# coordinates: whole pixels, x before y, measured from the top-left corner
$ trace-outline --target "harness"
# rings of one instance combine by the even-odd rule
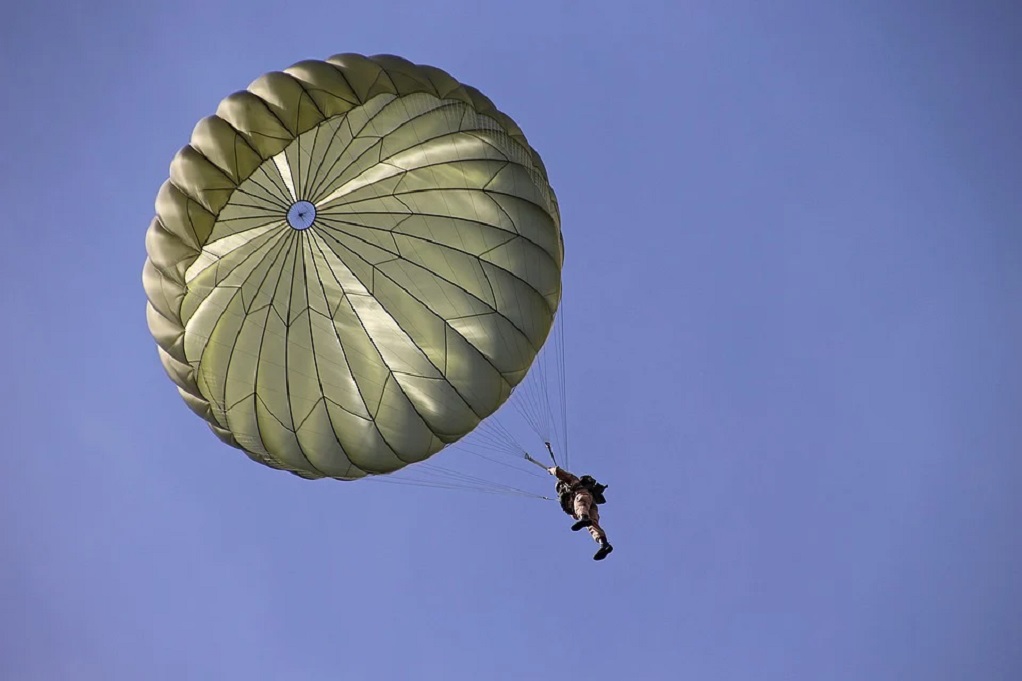
[[[561,508],[568,515],[574,516],[574,499],[577,493],[584,490],[590,493],[595,504],[600,505],[606,503],[606,499],[603,493],[607,486],[599,483],[589,475],[584,475],[574,485],[563,481],[558,481],[555,488]]]

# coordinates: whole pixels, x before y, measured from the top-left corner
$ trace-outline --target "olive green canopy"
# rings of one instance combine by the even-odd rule
[[[146,238],[148,257],[143,271],[148,323],[164,366],[186,403],[225,441],[261,463],[305,477],[351,479],[390,472],[426,458],[465,435],[500,406],[526,374],[548,334],[560,300],[563,251],[556,200],[539,157],[514,122],[477,91],[439,70],[394,57],[345,54],[267,74],[222,101],[215,115],[199,121],[188,144],[174,157]]]

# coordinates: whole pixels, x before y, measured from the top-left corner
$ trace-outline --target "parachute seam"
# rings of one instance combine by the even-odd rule
[[[223,424],[223,427],[233,433],[230,426],[230,419],[228,413],[229,409],[226,402],[226,384],[228,380],[235,350],[240,339],[240,334],[234,337],[235,338],[228,355],[227,368],[224,379],[225,383],[224,402],[225,419],[227,423]],[[243,293],[243,286],[249,280],[246,278],[241,285],[237,287],[236,293],[231,296],[231,298],[218,317],[217,322],[213,324],[211,331],[215,329],[219,324],[220,320],[227,311],[227,308],[230,304],[237,296],[241,296],[243,311],[245,308],[245,303]],[[209,346],[209,343],[212,339],[211,335],[205,335],[206,342],[203,345],[202,350],[199,355],[198,361],[201,366],[203,356]],[[270,246],[261,258],[261,263],[274,250],[273,246]],[[264,455],[257,453],[242,447],[245,451],[249,451],[254,455],[264,459]],[[274,257],[274,261],[280,254],[282,248],[278,248]],[[266,271],[268,272],[264,275],[263,280],[260,284],[260,289],[268,274],[269,276],[269,270]],[[284,238],[278,237],[282,243],[277,245],[282,247],[284,243]],[[253,270],[253,274],[258,267],[258,265]],[[260,434],[260,441],[262,444],[262,438]],[[268,243],[272,242],[272,239],[268,241]],[[265,444],[262,449],[266,449]],[[246,312],[246,317],[248,316],[248,312]],[[256,394],[254,390],[252,394]],[[258,252],[258,248],[257,250],[253,252]],[[258,363],[257,365],[257,372],[258,370]],[[231,406],[236,406],[236,404]]]
[[[193,292],[188,292],[186,288],[186,296],[190,295],[198,298],[198,301],[196,305],[196,311],[209,296],[209,294],[199,297]],[[259,251],[262,247],[272,243],[274,237],[271,236],[267,241],[258,248],[254,249],[252,253],[244,258],[241,262],[243,263],[247,261],[250,257]],[[247,277],[237,288],[238,293],[234,294],[228,302],[228,305],[234,298],[234,296],[240,294],[242,289],[242,285],[248,281]],[[203,345],[203,349],[200,353],[200,360],[201,358],[201,354],[204,354],[207,343]],[[265,259],[269,251],[273,249],[271,248],[266,250],[268,252],[263,254],[262,259]],[[218,258],[217,262],[211,264],[211,266],[215,265],[218,266],[220,259]],[[217,317],[217,323],[219,323],[219,320],[223,313],[222,311],[221,315]],[[243,309],[245,308],[244,297],[242,299],[243,305]],[[182,327],[183,332],[186,328],[186,323]],[[194,315],[194,312],[193,315],[189,317],[189,322]],[[204,272],[208,270],[208,267],[202,271]],[[182,307],[183,305],[183,299],[182,301]],[[207,337],[207,341],[210,339]],[[216,324],[214,324],[215,329]],[[216,288],[215,286],[212,288]]]
[[[200,296],[197,292],[188,290],[190,284],[207,272],[212,267],[217,268],[214,278],[216,281],[219,270],[218,268],[224,257],[233,253],[238,249],[236,248],[220,256],[212,256],[216,259],[194,275],[191,279],[189,284],[185,284],[186,296],[194,299],[198,301],[195,306],[196,310],[202,302],[206,300],[212,292]],[[273,242],[274,239],[281,238],[281,234],[275,234],[271,231],[267,230],[266,235],[266,239],[256,247],[252,249],[250,254],[246,255],[236,266],[243,264],[253,255],[258,252],[265,246]],[[181,306],[182,321],[186,323],[183,319],[184,297]],[[250,245],[254,239],[242,245]],[[247,277],[242,283],[247,283]],[[189,317],[189,322],[195,311]]]
[[[279,216],[271,217],[265,205],[259,205],[251,203],[242,203],[239,201],[231,201],[223,208],[233,207],[249,209],[265,212],[270,221],[284,221]],[[216,223],[228,223],[240,220],[250,220],[257,216],[242,216],[233,217],[219,217]],[[239,188],[237,193],[257,201],[262,200],[257,195]],[[276,204],[272,208],[285,210],[290,207]]]
[[[341,101],[353,108],[359,105],[357,92],[353,88],[341,69],[331,62],[324,60],[310,60],[302,62],[297,62],[283,71],[302,83],[309,86],[304,89],[311,94],[312,91],[321,92],[327,96]],[[341,77],[355,101],[350,101],[323,87],[319,87],[317,83],[294,74],[290,70],[303,65],[307,65],[311,63],[332,68]]]
[[[412,149],[415,145],[398,149],[385,159],[382,154],[383,139],[418,120],[443,109],[454,108],[459,104],[465,104],[457,100],[445,100],[434,97],[441,104],[432,108],[407,118],[384,134],[376,138],[376,143],[368,147],[361,153],[338,174],[334,181],[339,180],[346,170],[354,166],[369,152],[378,145],[380,149],[380,156],[377,163],[385,163],[395,156]],[[349,124],[349,129],[352,133],[352,139],[345,148],[345,152],[350,146],[351,142],[358,138],[371,139],[370,135],[363,136],[361,133],[388,108],[396,103],[401,101],[402,97],[392,95],[388,93],[380,93],[372,98],[391,96],[392,98],[385,102],[373,115],[369,116],[361,128],[356,133]],[[463,132],[459,130],[445,132],[435,137],[428,138],[428,141]],[[367,172],[371,168],[366,168],[347,181],[353,181]],[[317,184],[317,196],[324,191],[322,181]],[[343,153],[331,165],[327,172],[332,172],[336,164],[340,159]],[[400,170],[407,172],[405,168],[387,163]],[[416,145],[420,145],[424,142],[417,137]],[[365,185],[371,187],[376,182]],[[407,105],[404,112],[408,113]],[[431,93],[425,92],[423,94],[429,95]]]
[[[532,338],[522,330],[518,329],[523,336],[535,352],[533,359],[530,365],[534,362],[542,347],[542,342],[539,347],[533,345]],[[524,320],[526,316],[522,308],[521,302],[521,298],[517,293],[512,296],[515,305],[518,309],[519,317]],[[485,266],[481,264],[483,275],[486,279],[492,291],[493,287],[492,282]],[[551,313],[551,325],[553,322],[553,316]],[[515,329],[519,328],[515,324]],[[543,300],[542,295],[539,299]],[[495,307],[496,305],[496,297],[495,299]],[[515,278],[520,281],[516,276]]]
[[[319,148],[320,131],[324,130],[324,125],[331,119],[327,118],[317,126],[314,137],[310,154],[310,190],[307,199],[311,199],[315,197],[316,191],[316,186],[319,182],[318,178],[322,170],[322,167],[327,158],[325,150],[314,171],[312,168],[312,154],[315,154]],[[336,135],[336,128],[332,134]],[[337,127],[340,128],[340,120]]]
[[[317,202],[324,189],[324,183],[329,183],[329,178],[334,169],[349,150],[358,137],[353,128],[348,113],[339,116],[340,120],[325,144],[328,146],[332,140],[336,138],[342,126],[346,127],[349,137],[348,141],[338,153],[329,166],[324,172],[323,167],[327,157],[326,153],[316,169],[317,178],[310,188],[310,201]]]
[[[215,216],[184,192],[168,178],[164,187],[161,187],[160,193],[166,192],[168,197],[167,201],[171,203],[177,211],[181,227],[190,234],[190,241],[187,234],[183,236],[179,235],[167,225],[172,222],[160,210],[156,210],[156,219],[168,233],[172,235],[180,242],[188,246],[192,251],[201,250],[202,246],[194,222],[191,209],[192,203],[215,220]],[[158,197],[157,206],[160,202]]]
[[[202,210],[211,215],[215,221],[217,213],[210,210],[200,201],[175,183],[172,179],[168,178],[167,183],[185,197],[186,201],[183,212],[187,219],[188,225],[192,232],[198,245],[198,251],[171,230],[165,229],[168,235],[173,238],[175,242],[189,247],[189,257],[193,251],[196,254],[189,260],[187,257],[179,262],[186,263],[189,265],[197,259],[202,250],[205,242],[201,242],[195,229],[190,212],[188,209],[188,202],[192,202],[199,206]],[[158,211],[156,217],[164,228],[163,217]],[[163,273],[166,274],[158,265],[154,261],[154,266]]]
[[[544,248],[533,240],[517,231],[517,224],[497,201],[493,199],[491,195],[502,196],[521,201],[539,209],[549,216],[548,212],[541,206],[531,201],[506,193],[480,189],[448,189],[445,191],[474,192],[487,196],[497,208],[501,212],[507,217],[509,222],[515,226],[514,234],[530,243],[549,257],[554,264],[560,269],[556,259]],[[420,211],[414,211],[403,202],[400,197],[434,191],[438,189],[421,189],[408,191],[392,195],[394,199],[400,201],[409,211],[410,215],[426,216],[444,219],[449,219],[452,216]],[[354,208],[361,202],[371,201],[373,199],[360,199],[354,202],[335,205]],[[376,214],[391,215],[394,213],[387,211],[366,211],[358,210],[359,214]],[[502,228],[481,221],[462,218],[457,218],[498,229]],[[552,221],[556,224],[556,220],[551,216]]]
[[[374,419],[365,402],[364,396],[348,360],[348,353],[345,348],[331,317],[331,326],[335,338],[343,356],[348,373],[351,378],[352,382],[356,386],[356,391],[366,411],[370,416],[369,421],[373,423],[374,427],[380,435],[382,440],[386,443],[386,440],[376,427]],[[365,418],[355,413],[327,397],[323,386],[322,377],[318,361],[318,355],[315,351],[315,339],[312,333],[311,311],[309,316],[310,332],[310,341],[313,346],[313,351],[312,356],[323,401],[328,402],[349,413],[358,418]],[[357,465],[352,459],[350,454],[337,435],[337,429],[329,410],[325,405],[324,407],[329,422],[330,422],[334,437],[343,454],[348,461],[349,465],[366,474],[370,474],[370,469],[362,465]],[[324,300],[328,302],[325,289],[322,284],[322,278],[317,277]],[[309,253],[312,258],[318,274],[319,268],[315,261],[315,253],[310,246]],[[318,250],[319,246],[316,240],[314,233],[310,239],[311,245],[315,245]],[[332,273],[332,270],[327,263],[325,268]],[[343,288],[338,280],[338,287],[343,291]],[[347,299],[346,291],[342,298]],[[400,462],[400,457],[397,457]]]
[[[386,359],[383,354],[380,352],[375,340],[371,334],[365,328],[360,317],[352,305],[351,307],[352,311],[365,332],[367,337],[374,347],[379,355],[383,363],[387,368],[390,375],[394,375],[397,372],[388,364]],[[412,344],[418,351],[421,358],[428,362],[446,381],[446,376],[432,360],[414,341],[405,327],[400,324],[396,325],[412,340]],[[406,393],[400,383],[395,380],[398,388],[416,413],[423,422],[427,429],[435,436],[437,435],[430,426],[428,421],[424,418],[412,399]],[[447,382],[448,384],[459,398],[470,411],[481,420],[481,419],[486,417],[479,414],[465,397],[458,389],[458,388],[448,381]],[[386,277],[386,274],[381,272],[381,275],[385,277],[400,289],[406,292],[412,298],[421,303],[418,299],[411,295],[412,294],[388,277]],[[497,374],[503,377],[500,371],[486,358],[484,354],[480,352],[476,348],[476,350],[480,355],[494,370]],[[445,326],[449,326],[445,320],[434,312],[424,305],[427,311],[437,319],[444,323]],[[366,262],[372,267],[372,271],[375,272],[376,268],[362,258],[356,253],[340,244],[347,251],[351,253],[364,262]],[[392,314],[381,301],[378,301],[383,308],[392,319],[394,319]],[[358,277],[358,275],[353,271],[351,271],[353,276]],[[466,343],[475,349],[470,342],[469,344],[466,338]],[[425,379],[429,377],[421,377]],[[382,393],[381,394],[381,402],[382,400]],[[341,259],[343,263],[343,258],[341,258]]]
[[[298,436],[298,428],[295,421],[294,405],[290,388],[290,381],[291,375],[290,368],[290,352],[291,308],[293,299],[298,256],[299,250],[303,249],[303,236],[301,232],[296,235],[292,235],[291,241],[297,245],[294,251],[294,261],[291,271],[291,279],[287,301],[287,319],[284,324],[284,343],[285,347],[284,358],[285,392],[288,410],[297,446],[302,456],[314,471],[326,477],[330,477],[311,462],[304,449]],[[304,276],[304,261],[303,257],[303,278]]]
[[[187,146],[198,156],[202,159],[222,177],[230,183],[231,188],[210,186],[208,182],[203,182],[203,187],[196,190],[203,193],[222,191],[232,191],[237,189],[239,182],[235,182],[234,178],[230,177],[226,172],[202,151],[194,146],[190,141]],[[200,197],[189,194],[182,188],[176,185],[171,178],[171,184],[174,184],[182,193],[187,195],[202,206],[209,212],[214,215],[218,214],[220,209],[214,211],[202,201]]]
[[[285,75],[292,80],[305,95],[319,114],[321,120],[310,128],[299,132],[294,137],[294,142],[298,150],[298,173],[300,176],[301,170],[301,136],[307,133],[311,130],[315,130],[313,137],[313,149],[314,151],[319,140],[319,133],[320,129],[329,118],[324,110],[319,107],[312,95],[306,87],[305,82],[285,72]],[[311,150],[309,156],[309,177],[314,179],[315,175],[313,171],[313,155]],[[304,97],[298,97],[298,106],[297,119],[300,120],[301,116],[301,101]],[[304,191],[298,191],[298,199],[307,199]]]
[[[479,265],[479,269],[484,273],[484,264],[506,273],[519,281],[543,300],[545,305],[550,308],[546,295],[536,287],[510,270],[488,260],[483,260],[481,256],[492,252],[518,238],[536,247],[539,252],[549,258],[549,255],[542,246],[515,232],[510,232],[488,224],[472,220],[465,221],[493,228],[509,235],[507,240],[477,255],[452,245],[406,232],[397,232],[403,236],[430,244],[440,248],[448,248],[452,251],[474,259]],[[366,225],[348,220],[342,220],[328,215],[323,217],[323,221],[327,226],[355,239],[371,245],[377,245],[339,227],[334,227],[329,223],[336,223],[357,227],[371,231],[376,231],[390,234],[394,233],[392,229],[385,229],[370,225]],[[493,309],[497,302],[497,297],[490,279],[486,277],[486,283],[490,286],[490,290],[494,297],[494,306],[481,302]],[[406,261],[419,268],[427,269],[421,265],[402,257]],[[551,257],[550,262],[559,273],[560,271],[556,262]],[[444,216],[420,213],[418,215],[428,215],[435,218],[444,218]],[[363,215],[391,215],[386,213],[363,213]],[[457,285],[445,278],[435,275],[439,279]],[[557,310],[550,310],[553,315]],[[479,297],[473,296],[477,301]]]
[[[297,130],[293,133],[290,128],[275,112],[268,101],[258,94],[247,88],[245,92],[253,96],[261,104],[263,108],[280,126],[289,136],[283,137],[279,137],[262,132],[251,130],[251,134],[261,136],[270,139],[290,142],[298,135]],[[276,155],[279,151],[264,157],[259,153],[264,162]],[[239,129],[239,133],[246,134]]]
[[[444,324],[445,328],[449,328],[463,339],[470,348],[471,346],[488,365],[504,380],[503,372],[497,367],[493,363],[487,356],[454,328],[449,322],[449,321],[439,315],[425,303],[400,284],[388,276],[384,272],[380,271],[380,275],[384,277],[394,285],[394,286],[403,291],[412,299],[418,303],[431,315],[436,319],[440,321]],[[531,342],[525,334],[519,329],[511,321],[506,319],[499,311],[495,310],[490,306],[486,305],[485,301],[480,301],[483,305],[489,308],[491,312],[459,316],[451,319],[461,319],[476,316],[487,316],[490,314],[495,314],[506,320],[517,331],[522,335],[531,347]],[[452,388],[459,397],[472,412],[481,419],[486,417],[476,412],[474,408],[456,387],[448,381]],[[338,242],[338,244],[348,252],[353,254],[354,256],[370,265],[374,273],[378,271],[375,266],[370,263],[353,251],[344,246],[343,243]],[[439,372],[439,368],[426,353],[419,349],[413,341],[423,358],[424,358]],[[380,303],[381,307],[393,318],[393,315],[386,308],[381,301]],[[402,325],[398,324],[399,328],[411,337],[407,330]],[[466,290],[465,293],[476,300],[480,300],[468,292]],[[394,374],[394,371],[388,364],[388,369]],[[371,335],[367,331],[367,336],[372,341]],[[446,378],[446,373],[441,372],[441,375]],[[357,278],[359,277],[352,271],[353,276]],[[373,341],[374,347],[376,346],[375,341]],[[459,288],[455,284],[451,284]],[[379,352],[378,347],[376,352]],[[381,355],[381,359],[383,359],[382,354]]]
[[[372,98],[383,97],[391,97],[376,111],[369,115],[369,111],[364,109],[368,101],[360,105],[366,112],[366,119],[357,130],[351,126],[350,112],[343,114],[343,121],[347,126],[351,138],[329,167],[321,180],[317,182],[313,196],[319,201],[323,192],[344,174],[344,171],[353,166],[375,147],[381,148],[381,153],[377,160],[382,159],[382,144],[383,136],[364,135],[362,134],[370,125],[389,105],[395,101],[396,97],[388,93],[382,93]],[[371,140],[375,138],[375,142],[370,145],[345,165],[333,180],[329,179],[334,170],[354,142],[359,139]]]
[[[546,300],[546,295],[541,292],[529,282],[519,276],[514,272],[481,257],[511,243],[516,239],[521,239],[533,246],[542,254],[548,258],[555,269],[560,270],[556,263],[544,249],[522,235],[512,232],[479,221],[465,220],[503,232],[510,236],[507,240],[478,254],[457,247],[452,245],[406,232],[395,232],[399,235],[459,253],[475,259],[482,269],[483,263],[504,272],[520,281],[539,296],[549,308],[549,304]],[[336,218],[332,216],[324,216],[324,221],[354,226],[371,231],[376,231],[395,235],[394,229],[387,229]],[[346,235],[361,240],[357,236],[337,227]],[[491,294],[497,299],[490,284]],[[361,213],[365,214],[388,214],[386,213]],[[430,217],[445,217],[438,215],[430,215]],[[424,213],[416,213],[420,215],[428,215]],[[557,310],[551,309],[552,314]],[[420,267],[424,266],[412,262]]]
[[[367,99],[371,99],[370,95],[380,83],[382,78],[387,78],[386,79],[393,91],[393,94],[400,94],[399,89],[391,78],[385,67],[374,60],[370,58],[368,61],[372,62],[379,70],[371,85],[367,90]],[[384,89],[380,94],[388,94]]]
[[[347,451],[337,435],[337,429],[327,406],[327,402],[334,403],[326,397],[318,360],[318,355],[315,350],[315,337],[313,333],[312,316],[313,311],[311,304],[307,307],[310,338],[311,354],[316,373],[316,377],[320,392],[320,398],[302,421],[296,428],[296,432],[301,429],[309,418],[311,418],[315,410],[319,403],[323,403],[323,408],[331,427],[331,433],[340,450],[342,455],[348,463],[348,467],[345,471],[345,477],[350,473],[351,467],[364,474],[368,474],[368,470],[355,465],[352,461]],[[303,256],[303,273],[307,287],[309,282],[307,266],[307,262]],[[315,267],[315,255],[310,247],[307,252],[313,259],[313,264]],[[326,299],[326,293],[322,288],[322,284],[317,275],[317,281],[320,281],[320,286],[325,301]],[[335,405],[344,411],[351,412],[340,405]],[[360,415],[352,414],[357,417],[362,418]],[[318,276],[318,267],[316,267],[316,272]],[[304,256],[305,250],[303,249]]]
[[[358,91],[347,77],[346,69],[331,62],[324,60],[324,62],[336,70],[348,86],[356,101],[353,104],[353,106],[361,106],[365,103]],[[342,99],[342,101],[347,101],[342,98],[338,97],[338,99]]]
[[[315,127],[310,148],[308,151],[308,182],[310,186],[315,181],[319,168],[313,169],[314,157],[319,148],[319,141],[320,133],[322,129],[322,123]],[[312,194],[306,191],[307,187],[303,186],[303,190],[300,194],[300,200],[309,200]],[[301,135],[295,141],[299,149],[299,155],[301,150]],[[309,131],[302,133],[307,135]],[[322,158],[320,164],[322,163]]]
[[[262,362],[258,362],[253,383],[256,391],[255,396],[258,401],[263,403],[266,412],[286,430],[289,430],[283,422],[272,413],[265,401],[260,396],[258,392],[258,380]],[[270,298],[269,310],[276,313],[272,303],[275,297],[282,278],[283,270],[278,273],[277,280]],[[263,436],[262,420],[257,409],[256,414],[256,425],[260,440],[263,444],[265,449],[269,450],[265,445],[266,440]],[[260,339],[257,355],[261,357],[266,335],[269,325],[264,323]],[[299,444],[299,454],[309,465],[313,470],[317,470],[305,456]],[[286,238],[288,250],[285,259],[289,253],[295,240]],[[286,374],[286,360],[287,326],[285,323],[285,376]],[[293,467],[288,464],[283,464],[289,468]],[[297,433],[295,437],[297,443]]]
[[[524,337],[531,347],[532,343],[527,334],[513,321],[505,316],[500,310],[496,309],[496,300],[492,306],[455,282],[451,281],[437,273],[431,271],[416,263],[400,256],[392,260],[384,261],[378,264],[383,264],[397,259],[421,270],[428,272],[437,279],[446,283],[461,291],[472,299],[489,308],[495,314],[502,318]],[[346,246],[338,239],[331,234],[327,234],[341,247],[354,256],[368,265],[374,272],[379,271],[380,275],[408,294],[413,299],[419,303],[438,319],[446,323],[446,320],[429,307],[428,303],[411,292],[359,254]],[[354,235],[342,231],[345,235],[363,243],[372,244]],[[485,270],[483,271],[485,277]]]
[[[276,462],[286,470],[292,467],[272,453],[266,445],[266,440],[263,433],[263,426],[258,403],[263,404],[263,410],[284,427],[284,424],[279,421],[266,404],[259,394],[258,389],[258,383],[262,365],[262,361],[257,361],[252,383],[254,400],[257,404],[254,410],[256,433],[262,447],[267,453],[268,457]],[[277,273],[277,282],[274,287],[274,294],[270,294],[270,303],[265,307],[266,315],[261,330],[259,343],[256,349],[256,356],[261,358],[268,326],[268,319],[272,309],[272,301],[283,271]],[[265,284],[273,268],[272,263],[256,291],[256,298]],[[282,237],[282,245],[290,249],[290,240]],[[274,258],[274,262],[284,251],[283,246],[280,251]],[[265,309],[261,307],[257,310],[250,310],[248,314]]]
[[[290,74],[284,73],[303,93],[304,97],[299,96],[296,117],[296,133],[294,139],[296,145],[298,156],[298,183],[302,186],[301,175],[301,154],[302,150],[301,139],[302,135],[311,130],[315,130],[313,142],[313,148],[318,137],[318,132],[322,124],[328,117],[319,107],[304,86],[301,81]],[[301,110],[303,99],[308,99],[320,117],[319,121],[303,131],[300,128]],[[312,156],[310,152],[309,157],[309,175],[312,176]],[[297,193],[299,200],[304,200],[305,196],[303,190],[298,190]]]
[[[239,184],[235,191],[255,201],[262,201],[286,212],[290,204],[280,198],[287,193],[286,186],[281,186],[276,183],[273,175],[265,170],[266,163],[274,157],[263,160],[243,182]],[[241,204],[237,202],[229,201],[214,217],[216,221],[220,221],[220,214],[229,205],[237,205],[245,207],[257,207],[246,204]],[[249,182],[263,191],[265,196],[259,194],[242,187]],[[264,186],[257,176],[261,172],[270,181],[271,187]]]
[[[403,458],[389,441],[377,423],[376,419],[386,390],[387,384],[393,375],[393,371],[387,363],[372,337],[365,328],[361,319],[349,301],[349,297],[342,284],[335,276],[332,268],[326,262],[326,271],[330,272],[338,286],[344,294],[338,304],[337,309],[343,304],[347,303],[355,319],[357,319],[367,339],[373,347],[382,364],[387,368],[388,374],[380,389],[380,397],[374,410],[370,410],[355,374],[352,369],[344,344],[337,332],[336,325],[333,325],[334,333],[342,352],[348,372],[356,386],[359,396],[371,417],[373,425],[381,439],[390,449],[392,454],[401,462],[405,464],[414,463]],[[322,258],[326,261],[326,255],[322,252],[321,237],[314,240]],[[416,412],[424,426],[432,433],[429,426],[417,411]],[[357,276],[352,272],[352,276]]]
[[[355,166],[370,150],[379,145],[381,153],[378,163],[386,163],[406,173],[410,170],[392,163],[391,159],[427,142],[460,135],[470,136],[482,142],[499,153],[506,163],[514,163],[530,173],[530,168],[509,158],[501,149],[495,146],[489,141],[479,135],[480,129],[461,130],[460,126],[457,130],[450,130],[424,140],[416,137],[416,144],[398,149],[385,158],[382,155],[382,142],[385,137],[403,129],[416,121],[443,110],[448,109],[455,109],[465,105],[459,100],[446,100],[437,98],[439,105],[407,118],[385,134],[377,138],[377,142],[366,149],[349,163],[345,169]],[[357,134],[352,130],[353,137],[352,141],[360,136],[362,131],[391,105],[401,99],[396,98],[387,102],[367,120]],[[447,162],[417,166],[414,170],[449,164]],[[366,168],[348,180],[350,182],[364,175],[371,168]],[[322,181],[317,186],[317,193],[322,193]],[[339,157],[327,172],[332,172],[334,165],[341,159]],[[484,161],[493,159],[477,159],[469,159],[469,161]],[[345,171],[341,171],[335,180],[339,180]],[[377,182],[371,182],[364,186],[372,186]],[[384,181],[394,176],[390,176],[379,181]]]

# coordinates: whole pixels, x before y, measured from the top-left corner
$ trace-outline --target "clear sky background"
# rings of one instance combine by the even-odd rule
[[[0,494],[0,679],[22,680],[389,679],[558,679],[581,668],[580,678],[646,680],[1005,680],[1022,678],[1022,459],[1022,125],[1022,14],[1017,3],[821,2],[452,2],[40,2],[5,5],[0,25],[2,249],[4,463]],[[479,88],[518,122],[543,157],[560,201],[566,245],[567,384],[572,461],[611,485],[602,515],[617,551],[601,564],[553,502],[369,483],[309,482],[255,464],[217,441],[186,408],[160,366],[145,321],[141,271],[155,194],[196,121],[263,72],[340,52],[391,53],[436,66]],[[547,480],[514,479],[548,494]]]

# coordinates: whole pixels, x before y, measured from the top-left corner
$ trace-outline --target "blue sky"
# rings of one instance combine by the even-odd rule
[[[6,318],[0,349],[7,360],[1,421],[8,440],[0,492],[0,676],[6,679],[554,679],[581,667],[601,679],[1015,679],[1021,674],[1022,585],[1021,482],[1022,212],[1022,14],[1008,2],[949,3],[647,2],[424,3],[204,2],[15,3],[0,25],[0,82],[4,93],[0,191],[7,218],[0,258]],[[560,202],[566,246],[567,391],[573,463],[612,485],[602,514],[617,551],[601,564],[552,502],[413,487],[303,480],[259,466],[218,442],[184,406],[160,366],[145,324],[141,271],[155,194],[196,121],[265,71],[340,52],[391,53],[436,66],[479,88],[517,121],[544,158]]]

